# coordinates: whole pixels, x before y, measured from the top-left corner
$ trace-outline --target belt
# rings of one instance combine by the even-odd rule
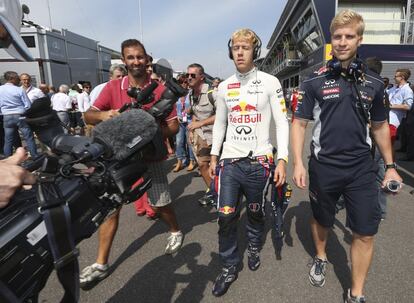
[[[224,166],[224,164],[226,164],[233,163],[241,161],[248,161],[253,164],[253,163],[268,164],[274,164],[274,161],[273,156],[269,156],[263,155],[261,156],[253,156],[255,157],[250,156],[237,158],[224,159],[219,162],[222,162]]]

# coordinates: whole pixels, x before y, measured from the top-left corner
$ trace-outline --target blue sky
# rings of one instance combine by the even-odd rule
[[[170,61],[175,70],[185,70],[186,66],[194,62],[202,64],[208,73],[214,76],[229,77],[234,71],[234,65],[227,55],[227,42],[231,33],[237,29],[246,27],[254,30],[262,40],[264,49],[267,44],[287,0],[212,0],[208,1],[184,0],[141,0],[143,41],[148,53],[152,54],[154,58],[164,58]],[[98,41],[105,46],[118,50],[122,41],[129,38],[141,38],[141,32],[139,14],[139,0],[49,0],[53,28],[58,29],[64,28]],[[24,4],[28,5],[31,11],[28,18],[36,23],[48,26],[50,25],[47,6],[47,0],[20,0]]]

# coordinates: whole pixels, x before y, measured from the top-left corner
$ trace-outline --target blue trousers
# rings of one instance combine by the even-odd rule
[[[231,266],[240,263],[241,259],[238,251],[237,238],[237,226],[241,208],[242,194],[246,197],[247,202],[246,206],[247,210],[247,238],[250,245],[254,247],[261,248],[263,242],[262,238],[264,230],[264,191],[269,178],[269,170],[257,162],[254,162],[248,159],[245,159],[230,163],[225,160],[219,171],[218,206],[218,219],[219,229],[218,233],[219,243],[219,255],[224,266]]]
[[[37,156],[37,150],[34,138],[33,133],[29,126],[24,119],[20,114],[12,114],[8,115],[3,115],[3,125],[5,134],[4,151],[5,156],[11,156],[13,149],[13,143],[16,139],[16,129],[20,130],[26,142],[29,151],[32,157]]]
[[[190,160],[195,161],[195,159],[191,146],[189,146],[188,139],[187,123],[181,123],[180,121],[179,126],[179,131],[176,135],[176,155],[177,159],[184,161],[182,162],[188,162],[186,161],[189,157]]]

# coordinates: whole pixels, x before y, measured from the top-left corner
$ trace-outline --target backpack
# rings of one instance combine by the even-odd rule
[[[210,103],[213,107],[213,108],[214,114],[216,110],[215,101],[213,94],[214,90],[210,90],[207,92],[207,96]]]

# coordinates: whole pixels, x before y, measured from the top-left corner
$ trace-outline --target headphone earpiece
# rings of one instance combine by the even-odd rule
[[[356,80],[360,78],[363,75],[364,63],[362,60],[357,57],[352,61],[351,61],[346,70],[346,75],[351,77],[351,78]],[[326,66],[331,74],[334,75],[339,75],[344,71],[342,68],[341,63],[337,58],[333,57],[332,59],[327,62]]]
[[[260,38],[253,32],[257,41],[254,47],[253,54],[253,60],[255,60],[260,57],[261,52],[262,42]],[[231,46],[231,39],[229,39],[228,44],[228,55],[231,60],[235,59],[233,57]]]

